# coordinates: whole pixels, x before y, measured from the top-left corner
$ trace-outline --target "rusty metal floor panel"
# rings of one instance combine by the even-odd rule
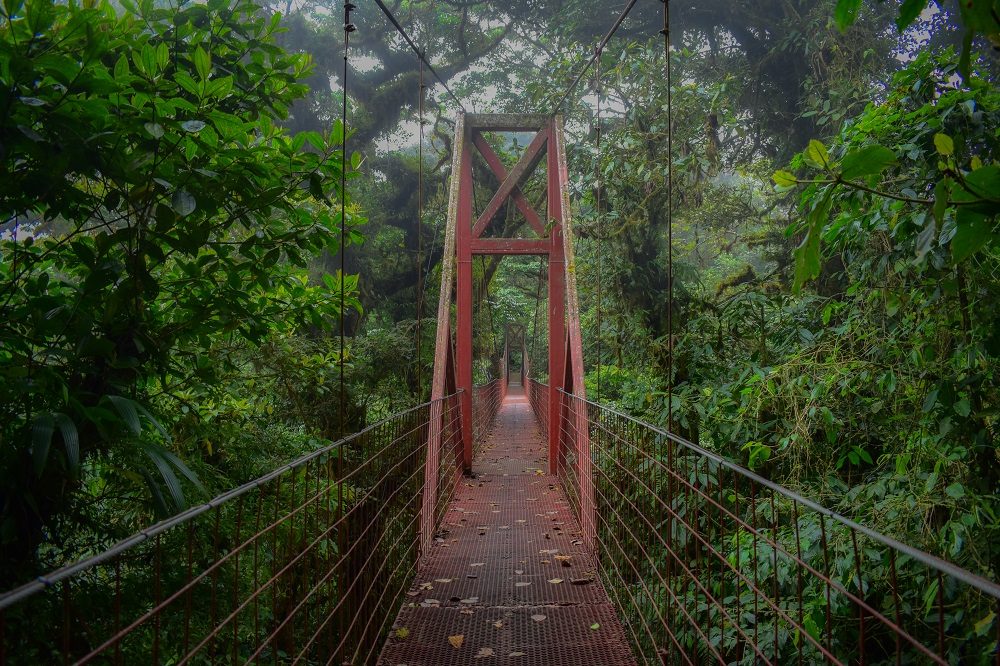
[[[462,480],[440,526],[439,538],[424,561],[391,632],[378,663],[387,666],[428,666],[508,664],[630,666],[636,663],[610,601],[595,572],[593,559],[581,540],[579,524],[556,478],[546,474],[547,445],[525,396],[513,386],[488,438],[473,464],[474,477]]]

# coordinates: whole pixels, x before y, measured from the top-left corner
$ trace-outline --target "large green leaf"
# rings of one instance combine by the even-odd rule
[[[136,404],[133,400],[117,395],[108,395],[107,398],[115,408],[121,417],[125,425],[132,434],[137,435],[141,434],[142,428]]]
[[[850,180],[880,174],[890,166],[896,163],[896,156],[894,152],[880,145],[870,145],[850,152],[841,160],[842,178]]]
[[[822,142],[816,139],[810,140],[804,155],[805,161],[813,167],[825,169],[829,167],[830,160],[827,148]]]
[[[809,216],[809,223],[805,237],[794,252],[795,268],[793,289],[797,292],[808,281],[817,277],[821,269],[821,257],[820,246],[823,229],[827,222],[832,204],[833,188],[828,188],[820,201]]]
[[[838,0],[834,12],[835,21],[838,28],[843,32],[856,21],[859,9],[862,3],[861,0]]]
[[[952,257],[956,264],[967,259],[996,237],[993,231],[995,224],[994,219],[973,211],[966,207],[960,207],[956,216],[956,230],[951,242]]]
[[[55,427],[53,415],[48,413],[37,415],[32,425],[32,458],[36,475],[41,476],[46,464],[48,458]]]
[[[898,15],[896,19],[896,24],[898,31],[903,32],[921,13],[929,4],[929,0],[903,0],[900,6]]]

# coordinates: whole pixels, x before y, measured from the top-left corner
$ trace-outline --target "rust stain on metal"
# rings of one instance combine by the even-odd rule
[[[512,384],[490,433],[475,457],[472,476],[461,480],[384,647],[379,664],[416,666],[493,663],[562,665],[601,664],[630,666],[636,663],[611,602],[595,573],[597,564],[581,538],[582,528],[556,477],[548,475],[547,443],[522,387]],[[464,636],[461,647],[455,648],[448,637]]]

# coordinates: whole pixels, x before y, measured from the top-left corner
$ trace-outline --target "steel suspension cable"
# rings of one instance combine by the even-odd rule
[[[345,298],[346,212],[347,139],[348,83],[350,35],[357,29],[351,21],[351,12],[356,6],[348,1],[344,2],[344,43],[342,93],[343,97],[341,121],[342,140],[341,179],[341,205],[339,267],[340,307],[339,314],[339,357],[338,361],[339,385],[338,427],[339,439],[343,439],[345,434],[346,408],[345,376],[344,372],[345,356]],[[344,447],[338,449],[337,462],[337,506],[336,517],[338,521],[343,518],[344,492]],[[348,525],[343,530],[337,529],[338,548],[343,549],[348,540]],[[343,634],[343,616],[338,614],[338,626]]]
[[[483,273],[484,293],[483,297],[486,302],[490,325],[491,337],[493,341],[493,352],[494,356],[498,355],[500,351],[495,328],[494,313],[493,307],[490,299],[489,284],[486,273],[486,265],[485,256],[483,256]]]
[[[668,289],[667,308],[668,359],[667,398],[667,431],[673,433],[673,400],[674,378],[674,324],[673,320],[674,302],[673,235],[673,194],[675,184],[673,174],[673,136],[672,81],[670,23],[670,13],[669,0],[660,0],[663,4],[663,26],[662,31],[665,63],[667,134],[667,195],[666,214],[668,251],[667,256]],[[667,461],[668,465],[667,492],[668,502],[673,505],[677,489],[673,471],[675,463],[675,443],[671,440],[667,440]],[[669,510],[665,526],[665,535],[668,540],[672,540],[674,531],[674,512]],[[666,566],[667,589],[673,590],[674,572],[674,564],[671,559]],[[736,583],[736,597],[740,599],[739,581]]]
[[[601,397],[602,351],[602,243],[603,218],[601,208],[602,173],[601,164],[601,95],[602,91],[601,58],[602,53],[599,48],[596,52],[596,134],[595,179],[595,196],[597,263],[596,298],[597,374],[596,385],[596,401],[600,402]]]
[[[551,113],[556,114],[561,110],[566,101],[595,62],[597,58],[617,31],[636,4],[638,0],[629,0],[628,4],[624,8],[608,31],[603,37],[595,49],[594,53],[583,66],[571,83],[566,89],[553,109]]]
[[[416,229],[417,239],[417,247],[416,266],[417,270],[416,303],[416,378],[418,401],[422,395],[422,358],[421,354],[422,344],[421,338],[422,332],[423,300],[422,233],[424,182],[424,157],[423,153],[424,135],[424,99],[425,93],[424,72],[424,63],[422,58],[420,62],[419,75],[418,117],[419,130],[418,147],[418,180]]]
[[[375,0],[376,3],[408,45],[437,80],[443,87],[456,104],[461,108],[463,112],[467,111],[466,107],[426,58],[425,53],[419,49],[391,11],[382,0]]]
[[[348,77],[350,34],[356,30],[356,26],[351,22],[351,12],[357,7],[350,2],[344,2],[344,45],[342,86],[343,90],[342,111],[341,202],[339,261],[339,287],[340,291],[339,306],[339,395],[338,428],[339,438],[343,438],[345,430],[345,417],[346,413],[344,364],[345,360],[345,268],[346,242],[346,198],[347,148]]]
[[[667,197],[666,214],[668,254],[667,258],[668,292],[667,326],[668,330],[668,383],[667,388],[668,410],[668,430],[672,431],[673,415],[673,405],[672,400],[674,384],[674,332],[673,328],[674,292],[673,243],[673,194],[674,190],[673,163],[673,136],[674,132],[672,106],[672,71],[670,53],[671,48],[669,0],[660,0],[663,4],[663,26],[662,30],[665,59],[667,134]]]
[[[544,256],[540,256],[539,261],[540,259],[536,291],[536,300],[533,321],[533,326],[529,359],[532,363],[534,359],[535,344],[537,335],[538,316],[540,301],[540,294],[543,272],[544,272],[545,260]]]

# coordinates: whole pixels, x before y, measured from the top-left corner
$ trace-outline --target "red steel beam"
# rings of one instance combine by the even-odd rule
[[[480,237],[506,200],[510,197],[515,187],[519,187],[531,174],[539,162],[545,155],[549,136],[549,129],[537,133],[518,162],[503,181],[499,189],[494,195],[477,221],[472,231],[472,236],[476,238]]]
[[[564,254],[562,222],[563,218],[562,199],[560,195],[559,166],[558,151],[549,149],[547,157],[548,218],[557,222],[551,230],[548,275],[549,337],[548,343],[549,370],[549,473],[554,475],[558,473],[560,433],[560,406],[562,402],[560,393],[565,371],[565,283],[566,269]],[[555,133],[555,118],[549,122],[547,133]]]
[[[569,179],[564,135],[561,116],[556,116],[553,121],[549,151],[557,155],[554,159],[558,177],[558,186],[555,191],[550,190],[549,196],[558,198],[562,203],[560,226],[563,238],[564,260],[567,268],[566,275],[567,340],[565,357],[567,382],[565,391],[579,397],[585,396],[585,375],[579,305],[575,273],[571,267],[575,265],[572,224],[569,203]],[[596,538],[595,491],[593,483],[589,434],[584,406],[575,411],[576,451],[577,477],[580,481],[579,494],[581,524],[585,542],[594,549],[597,545]]]
[[[428,432],[427,448],[428,452],[425,467],[424,492],[421,514],[421,553],[426,553],[432,541],[434,530],[436,530],[435,513],[440,463],[439,451],[445,428],[443,398],[453,392],[455,387],[454,356],[451,335],[450,317],[456,268],[457,215],[460,183],[456,180],[450,184],[449,205],[442,258],[441,279],[437,317],[437,327],[435,343],[435,360],[433,372],[431,396],[432,402]],[[453,156],[452,173],[461,171],[461,148],[465,134],[463,117],[459,116],[456,126],[456,139]]]
[[[471,251],[473,255],[544,255],[550,253],[551,243],[548,239],[482,238],[471,240]]]
[[[508,176],[506,168],[481,133],[477,131],[473,137],[474,143],[492,171],[500,183],[504,183]],[[511,194],[516,206],[540,238],[546,235],[544,226],[538,214],[527,200],[519,186],[515,186],[512,190]]]
[[[456,365],[457,369],[457,387],[460,391],[461,435],[463,450],[463,466],[467,473],[471,470],[473,451],[472,405],[473,393],[473,360],[472,356],[473,294],[471,232],[472,214],[473,174],[471,160],[471,151],[467,142],[463,139],[461,149],[462,153],[461,160],[457,218],[456,243],[458,260],[456,305],[457,337]]]

